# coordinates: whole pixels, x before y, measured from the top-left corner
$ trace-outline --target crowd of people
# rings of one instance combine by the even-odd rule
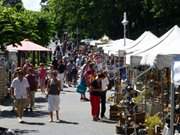
[[[106,94],[107,90],[110,90],[113,85],[115,72],[119,67],[120,64],[118,60],[113,57],[105,55],[102,51],[95,51],[91,48],[87,46],[82,49],[77,50],[67,46],[66,53],[62,53],[62,49],[59,45],[55,50],[51,64],[46,67],[42,62],[37,69],[27,60],[22,67],[17,67],[14,72],[13,78],[10,86],[11,90],[11,96],[13,97],[14,101],[13,107],[17,114],[18,121],[22,123],[22,118],[24,110],[33,112],[34,108],[35,98],[35,91],[40,90],[48,99],[48,108],[50,120],[48,121],[53,122],[53,112],[56,111],[56,119],[59,120],[59,109],[60,101],[59,99],[60,91],[64,91],[64,87],[74,87],[79,94],[80,92],[80,101],[90,101],[92,118],[94,121],[98,121],[100,118],[104,119],[108,119],[105,115],[106,109]],[[86,96],[87,90],[89,93],[89,97]]]
[[[11,90],[11,95],[14,100],[13,107],[16,112],[18,120],[21,124],[24,111],[34,112],[35,94],[38,90],[44,95],[48,102],[49,122],[54,122],[53,113],[57,114],[56,115],[56,120],[60,121],[59,111],[60,111],[60,96],[61,91],[64,91],[64,87],[74,87],[75,91],[80,94],[80,101],[90,102],[92,120],[97,121],[107,119],[106,115],[106,97],[107,91],[112,89],[113,86],[117,92],[118,91],[121,90],[123,96],[127,98],[125,104],[127,105],[128,113],[131,114],[137,112],[137,108],[136,108],[132,98],[138,96],[134,92],[132,88],[127,84],[131,84],[127,78],[127,73],[126,68],[122,65],[123,61],[119,58],[114,56],[109,56],[105,54],[100,50],[95,50],[88,46],[84,46],[78,50],[71,47],[66,46],[66,51],[64,54],[61,46],[57,46],[54,52],[53,57],[51,64],[45,66],[42,62],[37,69],[27,60],[22,67],[17,67],[14,72],[13,78],[10,86]],[[126,82],[127,85],[123,90],[120,82]],[[88,98],[87,91],[89,96]]]
[[[82,50],[78,51],[71,49],[67,51],[67,55],[63,56],[62,50],[60,46],[55,52],[55,56],[53,62],[53,67],[55,67],[59,73],[60,75],[61,73],[61,68],[65,69],[66,78],[66,82],[68,86],[75,85],[76,89],[77,92],[81,94],[80,99],[82,101],[90,101],[91,107],[91,112],[92,118],[95,122],[101,119],[108,119],[105,115],[106,109],[106,94],[107,90],[110,90],[114,84],[115,74],[118,71],[123,69],[123,73],[121,72],[125,80],[126,76],[126,72],[121,66],[122,63],[118,57],[115,58],[114,56],[109,56],[105,54],[100,50],[94,50],[94,49],[87,46],[83,46]],[[91,97],[87,98],[86,93],[88,91],[90,96]],[[64,81],[60,76],[59,78],[63,83]],[[63,67],[60,63],[64,63]],[[63,72],[63,77],[64,75],[64,70],[62,70]],[[118,77],[120,77],[120,73],[119,75],[117,74]],[[77,80],[79,80],[78,82],[77,84]],[[59,67],[58,65],[59,62]]]
[[[35,94],[38,90],[39,89],[45,97],[49,98],[48,99],[48,109],[51,123],[53,120],[53,111],[56,111],[57,120],[59,120],[59,95],[61,90],[61,82],[57,77],[57,73],[55,70],[51,69],[51,71],[48,71],[45,67],[43,63],[41,63],[38,70],[35,70],[31,63],[27,60],[23,67],[17,67],[14,73],[12,83],[11,81],[10,90],[11,96],[14,100],[13,104],[13,108],[16,112],[17,118],[20,123],[23,122],[22,119],[24,111],[28,111],[33,112],[34,108],[35,98]]]

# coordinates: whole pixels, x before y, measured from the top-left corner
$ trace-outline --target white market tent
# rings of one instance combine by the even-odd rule
[[[160,55],[167,55],[176,54],[180,54],[180,28],[176,25],[172,28],[162,36],[160,37],[159,41],[155,44],[153,45],[149,48],[143,51],[136,54],[136,55],[141,56],[142,56],[141,64],[148,65],[153,65],[155,61],[157,56]]]
[[[158,37],[154,35],[154,34],[149,31],[145,31],[142,35],[133,42],[132,43],[130,48],[127,48],[126,53],[130,54],[132,53],[136,53],[140,51],[148,49],[150,47],[149,45],[153,43],[157,42],[158,38]]]
[[[103,43],[99,40],[93,40],[88,43],[92,46],[96,46],[94,45],[99,44]]]
[[[115,40],[108,44],[106,44],[102,47],[105,53],[111,54],[118,55],[118,51],[121,50],[126,50],[126,48],[129,48],[131,43],[133,42],[133,40],[126,38],[125,41],[126,39],[125,43],[126,41],[126,46],[124,46],[124,39],[121,39]]]
[[[88,43],[93,46],[99,45],[103,45],[109,43],[113,42],[112,41],[107,35],[104,35],[104,36],[97,40],[92,40]]]
[[[139,52],[140,52],[149,48],[150,48],[155,42],[156,44],[159,38],[149,31],[145,31],[142,35],[133,42],[132,41],[131,47],[126,49],[126,55],[127,53],[126,58],[126,63],[129,64],[130,64],[130,57],[138,53]]]

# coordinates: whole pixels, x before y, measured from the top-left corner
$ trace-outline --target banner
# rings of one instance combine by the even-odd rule
[[[142,56],[130,56],[130,63],[132,67],[134,67],[139,66],[142,58]]]

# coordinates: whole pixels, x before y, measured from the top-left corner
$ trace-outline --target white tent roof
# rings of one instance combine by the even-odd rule
[[[126,50],[128,54],[131,53],[136,53],[140,51],[148,49],[150,47],[149,45],[153,43],[154,41],[154,43],[157,42],[158,38],[158,37],[154,35],[154,34],[149,31],[145,31],[142,35],[133,42],[132,43],[130,48],[126,48],[128,49]]]
[[[140,52],[137,54],[135,54],[143,57],[141,63],[142,64],[153,65],[157,55],[165,55],[176,54],[180,54],[180,28],[176,25],[172,28],[166,33],[162,36],[160,37],[159,41],[155,44],[153,45],[149,48],[141,52]]]
[[[126,52],[127,54],[126,59],[126,63],[129,64],[130,64],[130,56],[137,54],[137,53],[147,49],[151,47],[151,45],[154,45],[152,44],[157,43],[158,39],[158,37],[154,35],[154,34],[149,31],[145,31],[142,35],[133,42],[132,43],[130,48],[127,48]]]
[[[92,40],[88,43],[91,43],[89,44],[93,46],[98,45],[102,45],[107,44],[112,42],[112,40],[106,35],[103,36],[103,37],[97,40]]]
[[[129,48],[131,43],[134,41],[132,40],[127,38],[125,39],[126,45],[125,47],[124,44],[124,39],[121,39],[115,40],[108,44],[105,44],[103,47],[104,52],[107,53],[117,55],[119,50],[126,50],[126,48]]]
[[[90,40],[90,45],[95,46],[96,44],[100,44],[103,43],[99,40],[92,40],[91,42]]]

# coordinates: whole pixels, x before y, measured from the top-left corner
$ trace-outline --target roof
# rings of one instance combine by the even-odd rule
[[[162,36],[160,38],[158,42],[149,48],[144,51],[139,53],[138,55],[143,56],[143,58],[141,62],[141,64],[144,64],[153,65],[155,61],[157,55],[167,55],[176,54],[180,54],[180,28],[176,25],[172,28]]]
[[[17,46],[9,45],[8,45],[6,49],[8,50],[6,51],[13,51],[11,50],[20,51],[50,51],[50,49],[44,47],[33,42],[26,39],[20,42],[22,44],[20,45],[16,43],[15,45]]]
[[[126,63],[129,64],[130,64],[130,57],[135,55],[139,52],[140,52],[149,48],[153,45],[155,44],[153,43],[157,43],[159,38],[154,35],[154,34],[149,31],[145,31],[142,35],[133,42],[132,43],[130,48],[127,48],[126,53],[127,54],[126,57]]]
[[[109,53],[112,54],[117,55],[119,50],[126,50],[126,48],[131,47],[128,45],[131,45],[129,44],[133,42],[133,40],[127,38],[125,39],[126,45],[125,47],[124,44],[124,38],[121,39],[115,40],[109,43],[110,44],[104,44],[106,45],[102,46],[105,53]]]

